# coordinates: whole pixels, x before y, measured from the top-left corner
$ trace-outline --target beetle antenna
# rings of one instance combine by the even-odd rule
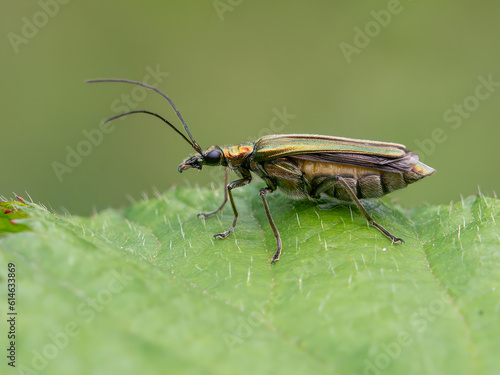
[[[104,123],[106,123],[122,117],[128,115],[136,113],[143,113],[151,115],[156,117],[160,119],[167,124],[184,139],[194,148],[194,146],[191,141],[174,126],[174,125],[164,118],[156,113],[145,110],[133,110],[135,111],[131,111],[114,116],[105,120]]]
[[[146,111],[133,111],[122,114],[111,118],[105,121],[110,121],[123,116],[134,113],[144,113],[152,115],[157,117],[161,119],[174,129],[174,130],[190,143],[193,148],[199,153],[202,154],[202,149],[197,143],[192,136],[186,124],[177,108],[171,99],[166,95],[158,89],[150,85],[141,82],[124,79],[93,79],[91,80],[85,80],[86,83],[113,82],[117,82],[128,83],[138,85],[154,91],[162,96],[167,99],[171,106],[174,110],[182,123],[188,135],[191,140],[191,142],[176,128],[169,122],[160,116],[152,112]]]

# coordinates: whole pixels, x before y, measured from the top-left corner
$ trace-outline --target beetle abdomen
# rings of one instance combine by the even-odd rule
[[[326,194],[339,200],[350,201],[350,197],[343,185],[338,182],[338,176],[342,177],[359,199],[378,198],[393,191],[401,189],[414,182],[434,172],[434,170],[422,163],[418,162],[411,171],[403,172],[392,172],[382,171],[377,169],[330,163],[298,159],[292,160],[304,174],[304,178],[310,182],[311,188],[310,195],[315,198],[319,198],[320,194]]]
[[[385,170],[309,160],[300,158],[288,157],[262,163],[251,162],[249,166],[252,171],[262,177],[269,184],[296,198],[319,198],[322,193],[344,201],[351,201],[350,196],[338,177],[342,178],[359,199],[378,198],[393,191],[401,189],[433,173],[433,169],[418,161],[411,170],[399,172],[390,172]]]

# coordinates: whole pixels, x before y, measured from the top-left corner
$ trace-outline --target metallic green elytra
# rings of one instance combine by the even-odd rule
[[[178,169],[180,173],[192,167],[201,170],[203,166],[225,166],[225,181],[224,200],[217,210],[197,215],[207,218],[222,210],[229,198],[234,215],[232,226],[226,231],[213,236],[217,238],[225,238],[233,231],[238,219],[238,213],[231,190],[249,184],[252,180],[252,173],[260,177],[267,186],[258,190],[277,243],[277,249],[271,262],[279,260],[282,248],[281,238],[271,215],[265,195],[278,189],[295,198],[317,199],[324,194],[342,201],[354,203],[366,218],[370,224],[395,243],[405,241],[394,236],[373,220],[362,204],[359,199],[378,198],[406,186],[434,173],[434,169],[419,161],[418,156],[400,144],[308,134],[289,134],[264,136],[253,142],[247,142],[231,146],[212,146],[203,151],[193,138],[186,124],[174,104],[167,96],[157,89],[144,83],[120,79],[101,79],[86,82],[123,82],[139,85],[155,91],[168,100],[182,123],[188,135],[189,139],[167,120],[155,113],[141,110],[129,112],[112,117],[108,121],[134,113],[145,113],[160,118],[186,140],[198,153],[182,161]],[[228,170],[232,170],[240,177],[236,180],[228,183]]]

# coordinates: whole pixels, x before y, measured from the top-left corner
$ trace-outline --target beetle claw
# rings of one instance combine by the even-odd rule
[[[230,233],[230,231],[227,231],[227,232],[215,234],[214,237],[214,238],[225,239]]]

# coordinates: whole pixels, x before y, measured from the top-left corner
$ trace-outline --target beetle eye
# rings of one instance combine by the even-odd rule
[[[217,164],[220,162],[221,156],[221,152],[218,150],[213,150],[208,153],[209,154],[204,155],[204,160],[205,160],[207,164]]]

